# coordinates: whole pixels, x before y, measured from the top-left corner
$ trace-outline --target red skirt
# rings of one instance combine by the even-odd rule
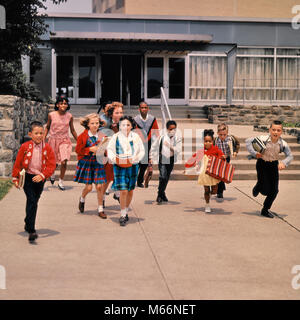
[[[113,181],[114,179],[113,165],[110,163],[106,163],[104,166],[106,177],[107,182]]]

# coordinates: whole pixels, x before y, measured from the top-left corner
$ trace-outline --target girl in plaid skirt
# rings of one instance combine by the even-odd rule
[[[85,184],[85,187],[82,192],[79,202],[79,209],[82,214],[84,211],[85,197],[92,189],[92,184],[94,183],[96,187],[98,200],[98,213],[101,218],[106,219],[107,217],[103,210],[103,199],[104,187],[106,180],[104,165],[96,160],[96,153],[99,146],[105,142],[107,138],[99,131],[100,121],[98,114],[92,113],[81,119],[80,124],[85,127],[85,131],[78,136],[76,148],[75,150],[78,156],[78,162],[74,179],[74,181]]]
[[[120,202],[121,210],[120,225],[125,226],[127,221],[129,220],[128,215],[129,206],[132,200],[136,182],[139,165],[138,164],[143,157],[145,152],[142,140],[137,133],[130,131],[135,128],[135,122],[132,117],[128,116],[120,118],[119,125],[120,131],[112,136],[107,148],[107,153],[109,160],[113,163],[114,177],[114,181],[112,187],[113,190],[120,190]]]

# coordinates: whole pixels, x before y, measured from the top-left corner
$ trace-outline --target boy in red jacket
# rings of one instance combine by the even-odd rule
[[[15,187],[19,188],[20,171],[24,168],[26,172],[25,176],[24,191],[27,199],[26,204],[25,231],[29,233],[28,241],[33,242],[38,236],[35,229],[35,224],[38,202],[42,192],[46,179],[52,175],[56,166],[55,155],[50,146],[43,141],[44,133],[44,129],[42,123],[38,121],[31,122],[29,137],[33,139],[22,144],[17,155],[16,161],[15,161],[12,173],[13,181]]]

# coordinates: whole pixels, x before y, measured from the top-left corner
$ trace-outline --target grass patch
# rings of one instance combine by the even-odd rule
[[[8,192],[12,186],[13,184],[11,180],[9,179],[0,179],[0,199],[1,201]]]

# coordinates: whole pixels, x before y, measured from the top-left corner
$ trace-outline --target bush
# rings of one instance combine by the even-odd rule
[[[8,192],[12,186],[13,184],[10,180],[4,179],[0,179],[0,199],[1,201]]]
[[[26,81],[26,76],[22,73],[21,63],[9,62],[5,62],[4,60],[0,60],[0,72],[1,76],[0,81],[0,94],[5,95],[13,95],[21,97],[26,99],[38,101],[43,101],[43,99],[40,92],[33,84]]]

